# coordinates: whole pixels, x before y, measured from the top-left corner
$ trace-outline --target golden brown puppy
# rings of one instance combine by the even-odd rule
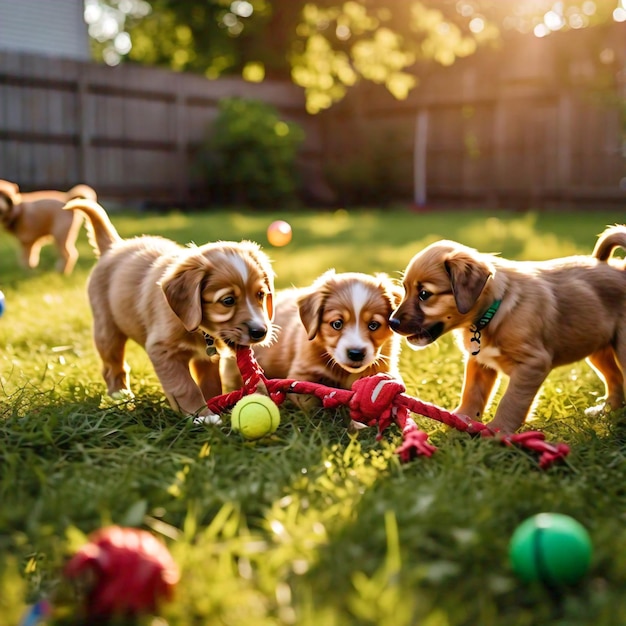
[[[606,384],[606,408],[617,409],[625,405],[624,375],[626,371],[626,274],[623,261],[610,259],[615,247],[626,248],[626,226],[616,226],[607,229],[600,237],[591,256],[578,256],[543,262],[516,262],[485,254],[451,241],[441,241],[427,247],[410,261],[404,276],[405,297],[390,321],[391,327],[417,349],[429,344],[453,329],[467,355],[461,402],[454,412],[481,421],[500,371],[509,376],[509,383],[489,427],[513,434],[522,425],[543,382],[553,368],[586,358]]]
[[[389,329],[388,319],[401,298],[401,291],[385,273],[374,276],[358,273],[337,273],[331,270],[321,275],[309,288],[284,290],[277,293],[275,322],[277,338],[272,344],[254,349],[257,360],[269,378],[285,378],[316,382],[334,387],[350,389],[355,380],[384,371],[399,380],[398,363],[400,338]]]
[[[72,199],[81,197],[96,200],[96,192],[87,185],[78,185],[66,192],[52,190],[21,193],[17,184],[4,180],[0,180],[0,221],[6,230],[17,238],[21,246],[21,262],[26,267],[33,268],[38,267],[41,247],[52,239],[60,257],[56,266],[58,271],[67,274],[71,273],[78,258],[78,252],[75,245],[83,219],[80,213],[69,213],[62,210],[64,204]]]
[[[271,336],[274,274],[269,260],[255,242],[218,242],[184,248],[169,239],[153,236],[144,236],[122,240],[102,207],[88,200],[73,200],[64,209],[84,211],[90,219],[95,239],[94,246],[100,257],[89,278],[88,290],[94,321],[94,341],[103,363],[103,374],[110,395],[129,394],[128,366],[125,362],[125,344],[130,338],[145,348],[169,402],[174,409],[218,424],[220,419],[206,408],[206,401],[222,392],[218,357],[232,356],[231,348],[237,345],[259,344]]]

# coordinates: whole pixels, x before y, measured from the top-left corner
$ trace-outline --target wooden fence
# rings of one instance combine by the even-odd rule
[[[497,51],[483,51],[444,70],[424,71],[420,85],[406,101],[396,101],[381,87],[361,83],[342,102],[316,117],[305,114],[303,93],[293,85],[281,83],[250,84],[232,77],[209,82],[202,77],[131,65],[114,67],[7,52],[0,53],[0,177],[18,182],[25,189],[49,187],[66,188],[81,180],[93,185],[103,197],[122,201],[199,202],[202,186],[193,166],[195,152],[216,115],[219,99],[229,96],[253,97],[274,104],[283,116],[304,126],[307,138],[299,162],[308,197],[332,200],[327,181],[337,202],[351,200],[344,190],[360,186],[364,192],[358,200],[415,199],[419,204],[441,199],[484,202],[504,206],[600,204],[626,205],[626,23],[538,39],[529,36],[513,39]]]
[[[194,167],[194,156],[217,114],[219,99],[234,96],[259,99],[276,106],[284,118],[302,124],[306,133],[301,166],[306,184],[315,183],[319,151],[318,120],[305,112],[303,93],[291,84],[266,82],[257,84],[229,78],[211,81],[199,76],[128,64],[112,68],[97,64],[51,58],[20,53],[0,52],[0,177],[18,182],[23,189],[48,188],[67,188],[79,181],[86,182],[98,190],[100,196],[124,202],[194,202],[194,195],[203,188]]]

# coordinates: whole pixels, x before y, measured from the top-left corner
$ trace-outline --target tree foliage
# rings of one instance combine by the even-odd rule
[[[177,70],[199,71],[212,78],[228,73],[238,73],[250,80],[262,80],[266,77],[290,78],[305,89],[308,109],[315,113],[343,97],[349,87],[362,80],[383,84],[397,98],[404,98],[419,82],[418,68],[426,61],[445,66],[473,53],[481,46],[494,44],[511,31],[544,36],[553,31],[582,28],[611,18],[626,19],[624,0],[318,0],[198,0],[189,3],[172,0],[85,0],[95,14],[101,9],[100,20],[107,10],[117,20],[118,32],[128,32],[132,46],[124,54],[132,61],[167,66]],[[108,37],[90,28],[98,52],[115,56],[115,37]],[[623,13],[614,13],[620,1]]]

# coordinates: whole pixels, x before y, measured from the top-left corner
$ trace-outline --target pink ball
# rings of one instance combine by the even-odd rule
[[[292,240],[292,230],[290,224],[282,220],[276,220],[270,224],[267,230],[267,238],[270,244],[276,247],[281,247],[286,245]]]

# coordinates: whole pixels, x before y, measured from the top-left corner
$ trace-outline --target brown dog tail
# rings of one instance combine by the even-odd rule
[[[596,244],[592,255],[599,260],[605,262],[610,259],[615,248],[619,247],[626,250],[626,225],[616,225],[607,228],[600,236]]]
[[[65,210],[79,210],[84,212],[89,219],[91,228],[88,228],[88,239],[98,257],[105,252],[114,244],[122,240],[103,207],[93,200],[82,198],[77,198],[67,203],[63,208]]]
[[[95,190],[91,187],[87,185],[83,184],[76,185],[66,192],[66,202],[78,198],[82,198],[97,201],[97,194]]]

